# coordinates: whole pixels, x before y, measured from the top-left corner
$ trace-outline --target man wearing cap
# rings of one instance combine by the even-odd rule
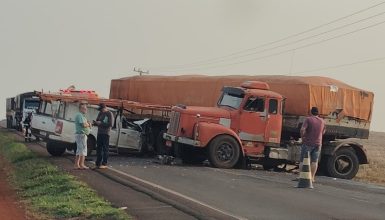
[[[311,112],[311,116],[307,117],[304,122],[301,129],[301,136],[303,143],[301,150],[300,166],[300,170],[302,170],[302,165],[303,159],[305,154],[309,153],[311,162],[311,167],[312,181],[314,182],[316,172],[318,167],[318,162],[321,150],[323,133],[325,133],[325,123],[323,119],[319,117],[319,111],[317,107],[312,107]]]
[[[97,144],[97,157],[96,164],[97,168],[103,169],[107,168],[108,155],[109,151],[109,142],[110,132],[112,125],[113,116],[111,112],[107,109],[106,105],[102,103],[102,104],[99,105],[99,111],[100,111],[95,122],[94,123],[97,127],[98,125]]]

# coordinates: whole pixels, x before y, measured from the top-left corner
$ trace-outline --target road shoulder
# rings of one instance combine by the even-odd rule
[[[9,179],[9,174],[12,170],[11,165],[6,162],[2,155],[0,155],[0,211],[0,219],[4,219],[13,220],[11,219],[20,220],[26,220],[33,219],[27,211],[20,198],[18,197],[16,189],[13,188],[10,180]]]
[[[160,201],[146,194],[137,191],[133,189],[104,176],[99,173],[92,170],[73,170],[73,155],[66,155],[62,157],[53,157],[48,154],[45,148],[44,148],[38,143],[28,143],[27,146],[31,150],[55,165],[61,170],[75,177],[89,186],[100,196],[106,199],[115,207],[123,209],[135,219],[157,220],[180,219],[186,220],[193,219],[197,219],[185,213],[166,203]],[[22,137],[15,133],[9,133],[18,140],[22,142]]]

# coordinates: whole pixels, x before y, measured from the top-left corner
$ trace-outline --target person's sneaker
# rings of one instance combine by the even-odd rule
[[[98,167],[100,168],[98,169],[107,169],[108,167],[104,165],[102,165]]]

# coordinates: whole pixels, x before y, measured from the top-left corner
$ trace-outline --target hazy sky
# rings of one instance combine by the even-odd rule
[[[110,80],[131,75],[134,66],[150,70],[152,74],[176,75],[181,74],[206,74],[213,75],[236,74],[267,74],[320,75],[339,79],[352,85],[375,93],[375,105],[372,130],[385,131],[385,116],[381,113],[385,106],[385,84],[382,75],[385,69],[385,24],[369,27],[385,20],[385,3],[371,9],[291,39],[246,52],[257,54],[232,59],[206,66],[175,66],[222,56],[275,41],[329,22],[381,2],[381,0],[322,0],[184,0],[137,0],[109,1],[87,0],[66,1],[42,0],[26,1],[12,0],[8,1],[0,0],[0,72],[1,76],[0,99],[0,118],[5,118],[5,98],[27,91],[44,89],[54,91],[73,84],[82,89],[94,89],[103,96],[108,96]],[[381,60],[311,72],[301,72],[357,62],[381,57]],[[364,30],[300,49],[292,49],[354,31],[359,29]],[[294,41],[299,42],[275,49],[271,48]],[[285,51],[291,51],[263,59],[260,58]],[[312,38],[309,37],[323,32],[327,33]],[[237,65],[228,65],[236,62],[242,63]],[[163,70],[157,67],[168,67]],[[346,28],[338,28],[346,24]]]

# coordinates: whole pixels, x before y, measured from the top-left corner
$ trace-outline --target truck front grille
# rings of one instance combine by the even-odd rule
[[[169,127],[168,132],[170,134],[178,135],[177,134],[179,128],[180,116],[180,112],[172,111],[171,114]]]

